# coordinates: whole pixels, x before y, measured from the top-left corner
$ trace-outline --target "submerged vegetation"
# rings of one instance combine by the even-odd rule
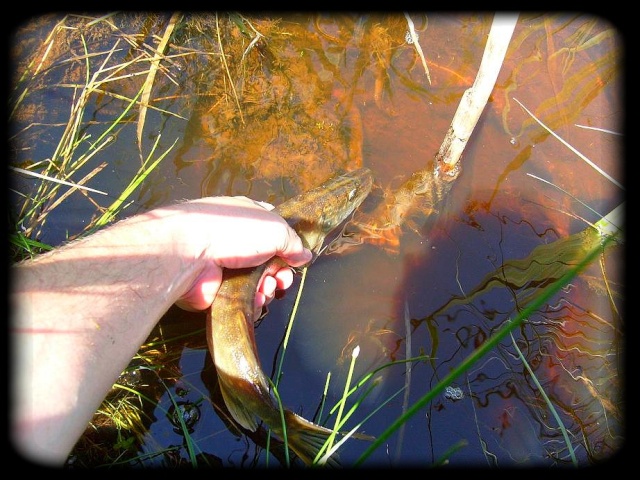
[[[9,109],[11,153],[10,259],[15,262],[90,233],[120,218],[190,193],[183,185],[196,181],[201,195],[249,195],[277,204],[344,169],[373,166],[379,179],[375,193],[324,253],[351,255],[363,248],[395,260],[415,235],[431,242],[430,228],[445,210],[457,184],[444,184],[427,168],[440,144],[463,88],[470,87],[483,52],[481,43],[462,56],[432,50],[436,31],[444,35],[455,21],[423,15],[290,15],[113,13],[53,15],[33,19],[14,31]],[[623,439],[623,345],[622,286],[615,275],[623,240],[621,216],[599,219],[617,207],[621,183],[611,189],[609,172],[587,182],[585,172],[595,175],[580,154],[542,166],[529,161],[548,138],[577,121],[618,77],[620,53],[614,28],[597,19],[547,16],[521,18],[527,27],[517,31],[491,103],[499,133],[509,141],[486,149],[513,149],[507,161],[466,167],[478,159],[462,158],[462,170],[491,184],[485,192],[466,200],[455,219],[465,229],[447,233],[454,243],[472,231],[481,245],[448,264],[460,291],[439,297],[424,283],[429,271],[410,270],[401,286],[405,314],[400,327],[387,318],[361,318],[364,326],[350,330],[335,361],[348,371],[346,379],[326,379],[340,393],[319,392],[315,421],[338,431],[315,460],[319,463],[355,442],[360,445],[349,458],[355,466],[383,460],[402,465],[403,428],[426,408],[429,446],[420,446],[425,466],[449,463],[473,443],[484,465],[524,464],[532,460],[551,465],[581,465],[606,460],[620,449]],[[67,466],[235,466],[292,465],[287,446],[262,426],[252,433],[236,423],[226,409],[206,347],[202,315],[184,314],[162,320],[112,389],[70,457]],[[477,431],[460,433],[460,440],[435,449],[437,413],[467,400]],[[524,165],[550,188],[528,199],[509,181]],[[276,353],[273,383],[276,394],[288,384],[282,366],[296,319],[306,311],[291,313],[282,348]],[[406,157],[374,152],[374,136],[393,135],[393,148],[417,159],[408,170]],[[508,229],[536,241],[524,256],[510,254]],[[464,36],[483,39],[488,30],[486,18],[473,18],[464,23]],[[402,129],[423,121],[435,137],[403,135]],[[379,396],[389,371],[397,372],[402,385]],[[414,301],[422,313],[410,313],[405,291],[438,299]],[[368,337],[378,356],[370,363],[359,350]],[[395,436],[400,438],[396,452],[377,455]],[[404,112],[408,98],[418,104],[419,119]],[[196,362],[198,375],[184,376],[185,364]],[[455,384],[462,394],[454,399],[441,395]],[[481,255],[492,268],[473,273]],[[493,224],[501,237],[497,242],[485,230]],[[517,208],[527,212],[517,221],[509,216]],[[529,110],[514,95],[524,98],[530,89]],[[404,397],[401,411],[389,409]]]

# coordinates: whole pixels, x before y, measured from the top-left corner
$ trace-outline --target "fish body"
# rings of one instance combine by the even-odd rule
[[[269,382],[261,367],[255,342],[254,323],[260,312],[255,311],[254,300],[259,283],[264,275],[271,274],[286,264],[278,257],[274,257],[263,264],[253,268],[225,269],[221,286],[211,307],[207,324],[207,337],[208,345],[216,367],[221,392],[228,410],[236,421],[245,428],[255,432],[261,419],[279,438],[284,439],[280,409],[269,387]],[[320,253],[326,236],[344,221],[362,202],[371,190],[373,179],[371,171],[365,167],[333,178],[315,188],[294,197],[277,206],[275,210],[294,228],[307,248],[314,252],[314,258]],[[318,451],[332,432],[328,429],[315,424],[288,410],[284,410],[288,446],[307,464],[311,465]]]

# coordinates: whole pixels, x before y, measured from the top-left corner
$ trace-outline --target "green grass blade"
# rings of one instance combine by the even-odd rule
[[[43,251],[48,251],[53,249],[53,247],[47,244],[29,238],[24,235],[20,232],[10,234],[10,243],[17,247],[18,251],[22,252],[31,257],[35,255],[40,252],[34,252],[34,250]],[[14,261],[14,258],[9,259]]]
[[[308,267],[306,266],[302,269],[301,278],[294,304],[289,319],[283,342],[283,346],[282,353],[278,361],[278,365],[275,376],[275,385],[278,386],[283,366],[284,357],[286,352],[289,340],[293,327],[294,322],[304,287]]]
[[[151,153],[129,185],[95,223],[93,228],[96,229],[105,225],[112,221],[121,209],[122,205],[136,189],[168,154],[176,144],[178,139],[161,155],[147,168],[147,164],[156,148],[160,138],[160,134],[157,138]]]
[[[278,405],[282,427],[285,458],[286,467],[290,467],[290,460],[288,440],[287,429],[284,412],[284,407],[282,404],[280,396],[276,386],[271,379],[266,377],[270,384]],[[269,438],[270,441],[270,435]]]

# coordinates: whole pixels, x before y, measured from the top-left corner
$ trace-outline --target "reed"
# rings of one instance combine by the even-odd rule
[[[28,175],[43,180],[28,192],[18,192],[24,200],[15,221],[16,231],[21,231],[26,238],[35,239],[41,235],[48,216],[73,194],[80,193],[103,214],[86,224],[84,229],[71,237],[80,237],[106,225],[122,212],[125,202],[170,151],[173,145],[153,159],[159,138],[155,142],[151,151],[130,183],[121,194],[113,195],[86,186],[110,165],[105,161],[95,162],[96,158],[108,156],[108,147],[114,144],[130,121],[132,115],[146,113],[147,104],[139,100],[149,89],[149,80],[131,97],[112,92],[111,86],[129,75],[138,75],[153,72],[146,66],[148,55],[134,55],[133,59],[114,64],[114,58],[121,49],[123,38],[117,37],[105,52],[98,54],[89,50],[85,35],[72,20],[73,16],[64,16],[54,27],[21,76],[15,89],[16,95],[11,111],[10,120],[21,115],[21,107],[27,108],[29,97],[46,78],[51,71],[73,62],[82,72],[82,82],[61,82],[53,87],[72,92],[72,101],[66,123],[51,125],[51,127],[62,127],[58,142],[49,158],[33,160],[22,168],[13,167],[13,171],[21,175]],[[110,95],[123,102],[123,108],[101,128],[92,128],[91,113],[86,110],[98,96]],[[76,32],[84,51],[72,60],[51,60],[51,52],[59,48],[60,44],[68,41],[69,30]],[[117,200],[105,209],[101,207],[99,198],[93,199],[92,194],[114,196]],[[14,140],[19,140],[24,133],[42,125],[33,122],[14,135]],[[108,22],[109,16],[96,20],[96,22]]]

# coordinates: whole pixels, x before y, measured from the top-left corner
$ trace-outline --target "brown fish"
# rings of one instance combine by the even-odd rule
[[[279,438],[287,440],[288,446],[309,466],[332,431],[309,421],[289,410],[284,410],[285,431],[283,431],[281,416],[278,404],[270,390],[270,384],[260,365],[254,334],[254,320],[258,316],[254,306],[254,300],[259,282],[264,275],[272,273],[285,264],[279,257],[274,257],[258,267],[239,269],[225,269],[221,286],[211,307],[207,324],[207,340],[217,371],[221,392],[229,412],[238,423],[247,429],[255,431],[261,419]],[[344,221],[362,202],[368,195],[373,183],[372,172],[367,168],[360,169],[332,178],[315,188],[294,197],[277,206],[275,210],[294,228],[307,248],[314,252],[314,258],[320,253],[326,236]],[[337,465],[336,459],[329,459],[328,464]]]

